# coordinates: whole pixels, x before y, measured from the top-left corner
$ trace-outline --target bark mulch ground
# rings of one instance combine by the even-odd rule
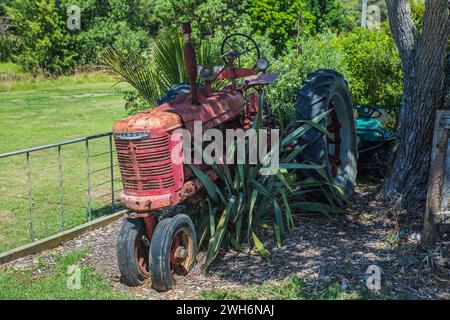
[[[320,291],[323,286],[330,283],[337,283],[345,290],[362,290],[366,288],[367,269],[371,264],[381,268],[382,278],[380,298],[450,299],[450,237],[444,234],[435,246],[423,249],[420,244],[421,217],[396,209],[376,199],[376,185],[358,186],[352,201],[353,207],[347,214],[331,219],[320,216],[311,216],[300,215],[296,216],[296,228],[286,236],[281,248],[276,247],[271,241],[271,237],[267,237],[266,245],[272,256],[273,266],[269,266],[267,262],[257,255],[229,252],[220,256],[206,275],[201,268],[204,253],[199,254],[199,261],[188,276],[179,278],[175,289],[161,294],[150,288],[149,282],[138,288],[130,288],[120,282],[116,259],[115,245],[122,221],[118,221],[70,241],[59,247],[41,254],[44,259],[54,253],[63,253],[86,245],[90,246],[87,260],[113,284],[115,288],[148,299],[197,299],[203,290],[228,289],[232,290],[244,288],[250,284],[277,282],[294,275],[303,279],[314,290]],[[8,265],[17,268],[32,267],[38,261],[36,255],[20,259]]]

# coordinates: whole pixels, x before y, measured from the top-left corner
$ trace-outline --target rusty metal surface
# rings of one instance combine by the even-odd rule
[[[193,240],[183,227],[176,233],[172,239],[172,243],[169,255],[169,259],[170,267],[172,274],[186,275],[188,273],[191,266],[195,258],[195,252],[193,252]]]
[[[257,73],[257,70],[252,68],[253,69],[237,68],[227,68],[223,70],[218,74],[218,78],[222,80],[226,79],[229,80],[233,80],[254,75]]]
[[[161,112],[157,110],[153,110],[149,112],[142,113],[117,121],[113,127],[114,134],[128,132],[148,132],[148,136],[143,136],[138,139],[124,139],[119,136],[115,136],[117,155],[125,193],[129,195],[141,196],[142,195],[156,195],[170,193],[180,189],[184,183],[183,172],[183,164],[172,163],[171,152],[177,142],[171,139],[170,132],[183,126],[181,118],[177,114],[168,112]]]
[[[154,210],[156,210],[174,205],[180,202],[178,192],[167,193],[159,195],[143,196],[130,195],[122,192],[120,196],[120,200],[123,205],[128,209],[139,213],[142,212],[148,212]]]
[[[122,191],[120,198],[122,204],[128,209],[136,212],[133,217],[144,217],[148,216],[150,211],[152,211],[176,205],[186,200],[204,188],[202,184],[197,178],[194,178],[185,182],[182,188],[178,191],[157,195],[129,195]],[[205,173],[213,180],[216,180],[218,177],[214,170],[210,170]]]
[[[157,135],[172,131],[183,126],[182,119],[178,115],[171,112],[161,112],[156,108],[149,111],[130,116],[120,120],[116,121],[113,127],[113,133],[122,132],[147,131],[150,131],[150,134]]]
[[[330,145],[334,145],[334,152],[328,154],[329,161],[331,165],[331,177],[335,178],[341,165],[341,138],[340,133],[341,129],[341,125],[338,119],[336,109],[332,104],[332,110],[330,114],[331,122],[327,127],[328,132],[332,134],[332,137],[327,137],[327,143]]]
[[[244,111],[245,101],[242,90],[234,90],[228,87],[219,92],[211,92],[211,87],[201,88],[196,88],[197,69],[195,51],[190,37],[191,29],[189,24],[184,24],[182,28],[184,43],[184,51],[185,68],[191,84],[191,93],[177,95],[173,100],[143,112],[118,121],[112,126],[115,134],[118,159],[125,191],[121,194],[121,202],[129,209],[140,213],[147,212],[178,204],[196,193],[202,188],[202,184],[188,173],[185,178],[182,163],[174,163],[171,157],[173,149],[178,142],[170,139],[171,133],[176,129],[184,127],[194,136],[194,121],[201,121],[203,131],[235,119]],[[255,69],[234,69],[230,71],[225,70],[222,76],[237,77],[243,77],[255,74]]]
[[[208,96],[203,96],[199,105],[192,104],[186,97],[188,96],[180,97],[157,107],[156,110],[161,111],[177,113],[181,118],[185,127],[192,135],[194,132],[194,121],[201,121],[203,129],[204,130],[214,127],[224,122],[231,120],[239,115],[243,111],[245,103],[243,96],[239,91],[227,91],[215,92]],[[185,101],[180,101],[181,98]]]
[[[114,133],[122,133],[139,132],[145,135],[128,139],[116,134],[116,149],[124,187],[124,192],[121,197],[121,202],[129,209],[138,212],[146,212],[177,204],[196,192],[202,186],[197,183],[188,182],[184,184],[183,163],[174,163],[171,158],[172,151],[177,142],[170,138],[170,134],[173,130],[184,127],[194,134],[194,121],[202,121],[203,131],[236,118],[244,109],[245,99],[239,91],[225,91],[213,93],[208,97],[203,90],[199,90],[200,105],[192,104],[189,94],[179,95],[173,100],[148,111],[117,121],[112,128]]]
[[[192,32],[190,23],[182,23],[182,31],[184,43],[183,51],[184,57],[184,64],[185,70],[188,76],[189,81],[191,90],[191,100],[192,104],[197,105],[199,101],[198,98],[196,81],[197,75],[197,66],[195,49],[192,43],[191,36],[191,32]]]
[[[129,195],[158,195],[173,192],[180,189],[183,184],[183,164],[172,162],[172,150],[177,142],[172,139],[170,135],[168,133],[158,136],[150,136],[134,140],[129,140],[121,139],[116,137],[116,147],[118,160],[125,192]]]
[[[213,93],[208,96],[206,90],[199,90],[200,104],[192,104],[189,94],[179,94],[176,98],[153,109],[119,120],[113,125],[113,133],[122,132],[150,131],[150,135],[155,134],[157,135],[172,131],[183,126],[193,135],[194,121],[202,121],[204,130],[214,127],[224,122],[231,120],[236,117],[243,111],[245,103],[243,95],[238,91],[227,90]]]
[[[149,241],[151,242],[153,235],[155,229],[158,222],[158,220],[157,215],[153,214],[149,214],[149,215],[143,218],[144,222],[146,235]]]
[[[247,86],[267,85],[272,83],[278,79],[279,75],[279,73],[268,73],[264,74],[261,74],[244,77],[243,80]]]

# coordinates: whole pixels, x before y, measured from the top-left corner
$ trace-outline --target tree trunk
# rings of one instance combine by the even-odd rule
[[[395,39],[403,63],[404,77],[404,93],[398,121],[397,134],[398,138],[394,155],[392,171],[385,182],[383,190],[386,198],[396,201],[399,206],[409,210],[418,212],[423,210],[426,196],[434,119],[437,109],[444,109],[444,85],[446,48],[450,30],[448,16],[447,0],[427,0],[423,21],[422,32],[418,32],[415,27],[409,5],[407,0],[386,0],[388,11],[391,31]]]

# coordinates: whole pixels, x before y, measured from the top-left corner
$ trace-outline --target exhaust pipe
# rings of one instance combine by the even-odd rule
[[[192,31],[191,26],[189,22],[182,24],[182,31],[184,43],[183,54],[184,52],[184,65],[186,73],[187,73],[190,85],[191,93],[192,104],[199,104],[196,84],[197,72],[197,65],[195,49],[192,43],[191,36]]]

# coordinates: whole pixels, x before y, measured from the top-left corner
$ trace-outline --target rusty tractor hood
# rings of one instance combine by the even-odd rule
[[[209,129],[227,121],[231,120],[240,114],[244,110],[245,100],[241,93],[234,91],[225,91],[215,92],[207,96],[200,89],[199,94],[199,105],[192,104],[190,94],[179,94],[172,100],[147,111],[126,118],[116,122],[113,127],[113,132],[121,132],[148,131],[156,133],[160,131],[169,132],[184,126],[193,135],[194,121],[202,121],[202,126],[203,130]]]
[[[182,120],[177,114],[168,112],[164,112],[153,110],[150,112],[145,112],[141,113],[116,121],[112,129],[114,133],[123,132],[148,131],[153,135],[163,135],[174,130],[183,126]]]

